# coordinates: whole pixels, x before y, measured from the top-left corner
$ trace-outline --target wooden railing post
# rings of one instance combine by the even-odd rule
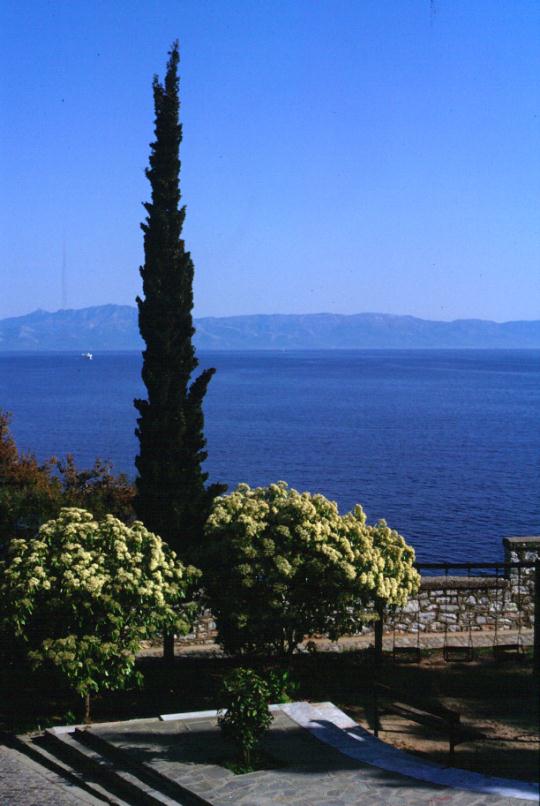
[[[377,601],[376,604],[376,610],[378,618],[374,625],[374,639],[375,661],[377,665],[381,664],[383,651],[383,639],[384,617],[384,603]]]
[[[378,739],[379,731],[379,707],[378,694],[376,684],[373,689],[373,694],[374,716],[374,737]]]
[[[535,559],[534,576],[534,630],[533,653],[533,668],[535,673],[540,674],[540,558]]]

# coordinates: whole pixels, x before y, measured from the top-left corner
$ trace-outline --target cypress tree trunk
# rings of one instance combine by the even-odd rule
[[[155,136],[146,173],[151,185],[151,201],[144,205],[148,216],[141,226],[144,233],[144,266],[140,268],[143,284],[143,298],[137,298],[140,331],[146,345],[143,355],[142,377],[147,390],[147,399],[134,401],[139,414],[136,432],[141,446],[136,461],[137,470],[135,507],[137,515],[147,528],[161,536],[183,560],[189,561],[198,543],[214,497],[225,489],[222,485],[204,486],[208,475],[202,472],[201,466],[206,457],[202,403],[209,382],[215,370],[208,368],[191,382],[191,377],[198,364],[192,341],[194,330],[192,318],[194,269],[190,254],[185,248],[181,235],[186,207],[181,207],[179,150],[182,137],[179,115],[178,42],[170,50],[164,84],[154,77]]]

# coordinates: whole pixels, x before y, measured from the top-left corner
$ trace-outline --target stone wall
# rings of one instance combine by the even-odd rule
[[[422,576],[421,587],[418,595],[410,600],[405,607],[387,615],[385,629],[403,632],[444,632],[521,629],[534,627],[534,568],[510,569],[506,571],[501,565],[497,576]],[[503,540],[504,562],[533,562],[540,557],[540,536],[528,537],[510,537]]]
[[[206,608],[201,614],[194,624],[192,632],[184,636],[177,637],[179,641],[188,645],[199,645],[215,641],[217,637],[216,625],[212,613]]]
[[[524,603],[524,610],[530,614],[531,627],[534,623],[535,568],[524,568],[518,573],[518,569],[510,569],[509,580],[516,600]],[[525,537],[511,537],[503,539],[505,562],[534,562],[540,558],[540,536]]]
[[[473,630],[517,629],[521,627],[531,627],[533,622],[532,601],[529,591],[525,592],[524,586],[513,586],[509,579],[494,577],[438,577],[423,577],[419,594],[408,602],[405,608],[387,616],[387,628],[402,631],[451,632]]]
[[[385,631],[412,632],[445,632],[518,629],[532,627],[534,623],[534,568],[504,570],[502,563],[498,576],[422,576],[421,587],[418,595],[410,599],[405,607],[387,615],[385,626]],[[511,537],[503,539],[504,563],[534,561],[540,557],[540,536],[527,537]],[[180,640],[188,644],[201,644],[216,640],[216,626],[210,611],[205,610],[196,623],[192,632]],[[364,626],[361,631],[368,632],[373,628]]]

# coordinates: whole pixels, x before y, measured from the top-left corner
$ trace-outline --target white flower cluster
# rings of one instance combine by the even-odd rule
[[[100,666],[102,683],[120,679],[133,664],[135,652],[142,639],[152,637],[166,629],[188,630],[189,622],[183,605],[198,572],[179,563],[175,555],[158,536],[150,532],[138,521],[129,527],[109,514],[99,523],[84,509],[64,508],[58,518],[42,525],[36,540],[12,540],[6,562],[0,563],[0,617],[5,627],[29,642],[36,663],[47,659],[62,669],[72,681],[88,680],[89,668],[94,668],[94,683]]]
[[[69,597],[75,592],[100,601],[109,596],[117,600],[128,599],[152,600],[158,604],[171,603],[182,597],[185,570],[159,537],[147,531],[140,521],[129,527],[110,515],[98,524],[89,512],[74,508],[62,509],[58,518],[43,525],[36,540],[15,540],[11,542],[8,560],[3,570],[2,588],[9,591],[8,595],[14,592],[32,594],[34,598],[40,591],[53,591],[64,598]]]
[[[402,604],[408,595],[416,591],[419,583],[419,576],[413,566],[415,557],[414,551],[396,531],[390,529],[383,520],[374,526],[367,525],[365,515],[359,504],[351,513],[341,516],[335,503],[320,495],[301,493],[289,488],[284,481],[269,486],[252,489],[246,484],[240,484],[232,494],[217,499],[207,524],[207,535],[213,537],[220,536],[234,545],[238,559],[236,570],[247,586],[251,586],[251,577],[257,574],[257,558],[272,558],[276,570],[286,578],[292,577],[304,564],[307,552],[311,555],[311,559],[327,569],[331,566],[349,580],[391,604]]]
[[[279,607],[292,621],[299,613],[303,622],[300,632],[329,629],[329,625],[351,626],[352,614],[357,616],[368,602],[378,599],[389,605],[403,604],[418,587],[420,577],[414,568],[414,551],[396,531],[392,530],[382,521],[373,526],[367,524],[365,514],[360,506],[341,517],[337,505],[323,496],[296,492],[283,482],[252,489],[243,483],[229,495],[216,499],[206,529],[210,547],[208,568],[205,572],[205,585],[210,593],[211,606],[216,612],[223,631],[225,624],[242,623],[244,630],[250,618],[245,611],[263,601],[272,611]]]

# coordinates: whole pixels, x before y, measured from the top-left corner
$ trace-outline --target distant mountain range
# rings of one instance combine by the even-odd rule
[[[200,349],[281,349],[430,348],[540,348],[540,320],[498,323],[490,321],[470,319],[448,322],[424,320],[415,317],[373,313],[346,315],[319,313],[321,314],[251,315],[224,317],[208,317],[195,320],[196,331],[195,342]],[[23,316],[0,320],[0,351],[72,350],[85,351],[141,349],[142,345],[138,330],[136,308],[130,306],[104,305],[89,308],[51,312],[38,310]]]

